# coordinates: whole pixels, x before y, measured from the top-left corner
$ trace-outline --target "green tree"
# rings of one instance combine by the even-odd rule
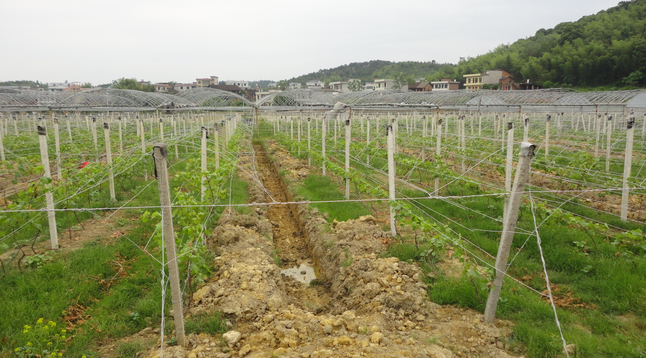
[[[276,87],[279,89],[285,91],[288,86],[288,82],[286,80],[282,80],[278,82]]]
[[[363,84],[361,80],[351,80],[348,85],[348,89],[353,92],[361,91],[363,88]]]
[[[84,88],[92,88],[92,84],[90,82],[86,82],[82,84],[81,87]]]
[[[394,89],[400,89],[407,88],[408,85],[414,83],[414,79],[412,75],[401,72],[399,72],[393,76],[394,85]]]
[[[125,89],[142,91],[147,92],[155,92],[155,86],[151,85],[145,85],[141,83],[135,78],[122,78],[113,81],[111,87],[121,89]]]

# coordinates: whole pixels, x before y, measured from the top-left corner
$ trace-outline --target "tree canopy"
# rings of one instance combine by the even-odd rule
[[[502,69],[512,74],[517,82],[528,80],[548,87],[573,86],[581,87],[629,84],[634,85],[646,85],[646,41],[643,34],[646,29],[646,0],[622,1],[616,6],[593,15],[586,16],[575,22],[560,23],[552,29],[539,29],[532,37],[521,39],[510,45],[501,45],[486,54],[458,62],[457,67],[443,69],[429,76],[428,80],[436,80],[443,77],[456,78],[461,81],[464,74],[481,72],[493,69]]]
[[[144,84],[140,82],[135,78],[121,78],[113,81],[111,87],[121,89],[125,89],[142,91],[147,92],[155,92],[155,86],[151,85]]]

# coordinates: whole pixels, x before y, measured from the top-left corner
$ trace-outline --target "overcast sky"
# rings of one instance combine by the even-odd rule
[[[458,62],[459,57],[477,56],[504,44],[533,35],[539,28],[551,28],[563,21],[573,21],[616,5],[619,0],[378,0],[243,0],[237,1],[207,0],[0,0],[0,81],[17,80],[37,80],[44,82],[80,81],[98,85],[123,77],[154,81],[194,82],[197,77],[219,76],[220,80],[280,80],[350,63],[373,60]]]

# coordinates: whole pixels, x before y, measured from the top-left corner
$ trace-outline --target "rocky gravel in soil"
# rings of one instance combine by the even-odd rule
[[[215,260],[217,271],[206,284],[195,293],[189,315],[220,311],[230,320],[230,330],[222,336],[190,335],[188,347],[165,347],[163,357],[443,357],[511,357],[505,350],[505,336],[510,334],[509,322],[496,321],[496,325],[482,322],[482,314],[471,310],[434,304],[428,298],[426,285],[421,280],[423,273],[416,265],[377,255],[384,250],[382,239],[389,236],[372,216],[330,224],[320,212],[301,206],[274,205],[268,209],[260,207],[247,215],[232,213],[222,220],[209,239],[209,246],[218,256]],[[253,176],[264,184],[276,171],[269,168],[270,163],[243,158],[244,167],[241,175],[249,182],[251,201],[272,201]],[[317,267],[317,280],[309,286],[281,274],[275,249],[288,265],[302,262],[315,263]],[[286,201],[289,196],[279,182],[264,186],[276,201]],[[295,170],[281,165],[281,161],[295,162],[288,153],[280,153],[274,143],[274,160],[280,170]],[[160,357],[159,345],[146,356]],[[270,211],[281,207],[286,209],[275,215]],[[277,237],[282,235],[285,241],[279,245]]]

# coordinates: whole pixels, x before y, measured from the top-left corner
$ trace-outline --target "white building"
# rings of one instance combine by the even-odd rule
[[[459,89],[459,87],[460,83],[457,81],[453,81],[449,79],[442,79],[439,81],[435,81],[431,82],[431,83],[433,87],[433,91],[442,91],[455,90]]]
[[[227,80],[226,83],[228,85],[235,85],[243,89],[247,89],[250,88],[249,83],[248,81],[238,80]]]
[[[170,85],[167,83],[157,83],[153,86],[155,86],[155,91],[158,92],[168,92],[170,88]]]
[[[51,82],[47,83],[49,91],[57,92],[61,92],[69,87],[73,85],[76,85],[81,86],[81,82],[70,82],[67,81],[63,82]]]
[[[390,79],[375,79],[374,85],[373,86],[374,90],[378,91],[381,90],[386,90],[395,89],[395,85],[394,80]]]
[[[289,85],[289,89],[291,90],[296,89],[300,89],[302,86],[302,84],[300,83],[290,82]]]
[[[317,80],[311,80],[306,82],[306,85],[308,89],[319,89],[324,87],[324,82]]]
[[[174,89],[179,91],[180,90],[187,90],[192,89],[196,87],[196,84],[194,83],[177,83],[174,85]]]
[[[268,91],[257,91],[255,94],[255,101],[257,101],[261,99],[270,95],[270,92]]]

